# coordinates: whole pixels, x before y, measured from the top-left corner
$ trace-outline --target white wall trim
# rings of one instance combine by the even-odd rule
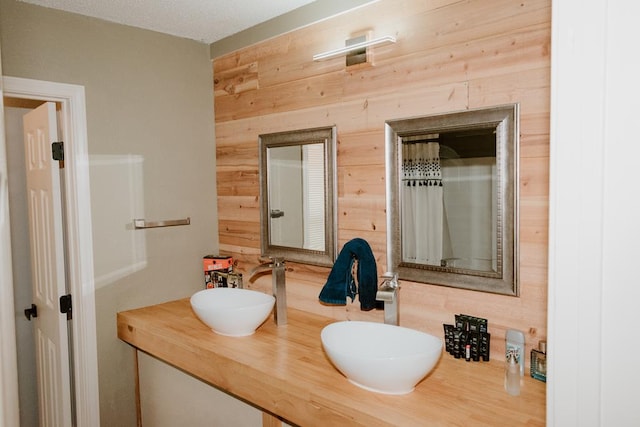
[[[637,141],[637,117],[640,110],[640,90],[635,82],[640,71],[640,57],[636,47],[640,32],[637,22],[640,6],[637,2],[604,0],[553,0],[552,5],[552,52],[550,170],[549,265],[547,426],[640,426],[637,389],[640,373],[635,366],[635,357],[640,351],[640,341],[628,335],[634,324],[640,295],[636,266],[638,259],[640,204],[637,187],[637,173],[640,145]]]
[[[8,168],[6,154],[4,116],[4,105],[0,102],[0,350],[0,427],[17,427],[19,422],[18,382],[15,326],[13,282],[8,195]],[[0,97],[3,93],[2,81],[0,81]]]
[[[552,2],[552,63],[551,88],[549,257],[548,328],[549,359],[547,391],[547,426],[598,426],[600,419],[601,321],[602,241],[604,163],[602,138],[604,130],[603,109],[605,94],[605,80],[606,0],[598,0],[586,3],[578,0]]]
[[[74,373],[77,423],[79,427],[91,427],[100,425],[99,406],[94,273],[89,174],[89,167],[85,97],[84,87],[80,86],[3,76],[4,96],[57,102],[61,104],[64,121],[62,128],[62,135],[65,142],[65,159],[66,177],[65,181],[68,246],[69,284],[73,298],[73,319]],[[5,149],[3,142],[1,149]]]

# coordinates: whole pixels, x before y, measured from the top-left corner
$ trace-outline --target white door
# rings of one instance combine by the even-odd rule
[[[299,248],[303,247],[302,190],[302,179],[301,174],[302,168],[301,147],[297,146],[269,147],[269,185],[270,233],[270,245]]]
[[[38,384],[38,393],[40,412],[40,426],[68,426],[72,425],[67,318],[59,311],[59,297],[65,294],[65,272],[62,205],[61,200],[60,173],[58,162],[52,159],[52,142],[57,140],[57,128],[55,103],[47,102],[24,116],[24,135],[31,251],[33,294],[33,303],[37,308],[37,317],[32,318],[34,329]]]

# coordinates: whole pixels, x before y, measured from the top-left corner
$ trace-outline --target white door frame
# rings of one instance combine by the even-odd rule
[[[2,77],[3,95],[17,98],[57,102],[61,105],[62,117],[61,135],[65,144],[65,187],[66,199],[65,206],[67,222],[66,229],[68,240],[68,273],[69,287],[73,300],[73,316],[72,320],[74,361],[73,373],[75,385],[75,391],[77,426],[98,426],[100,422],[99,409],[94,275],[88,152],[86,121],[85,93],[83,86],[72,85],[12,77]],[[4,355],[5,351],[15,351],[15,342],[12,349],[3,345],[2,364],[2,378],[12,378],[11,364],[3,362],[16,356]],[[13,322],[1,322],[0,337],[15,336],[15,331]],[[2,407],[10,407],[14,402],[9,401],[10,396],[2,394]],[[4,311],[14,312],[12,296],[8,305],[2,301]],[[2,252],[12,250],[4,246],[10,243],[8,239],[2,239]],[[3,280],[2,287],[12,287],[12,280]],[[0,139],[0,150],[6,151],[4,139]],[[12,290],[2,289],[2,294],[13,295]]]
[[[8,198],[8,171],[5,142],[4,105],[0,102],[0,427],[11,427],[19,425],[18,384],[15,325],[12,262]],[[0,95],[3,95],[2,82],[0,78]]]
[[[636,388],[640,376],[631,359],[640,351],[640,344],[635,338],[627,340],[628,324],[634,320],[640,293],[635,267],[640,230],[637,221],[640,210],[636,181],[637,160],[640,156],[640,147],[635,136],[640,91],[634,83],[640,70],[636,46],[640,31],[636,21],[640,8],[637,2],[562,0],[552,2],[552,31],[549,256],[548,311],[547,426],[579,426],[640,425]]]

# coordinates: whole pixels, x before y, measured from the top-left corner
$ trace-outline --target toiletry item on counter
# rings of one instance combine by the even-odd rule
[[[508,352],[506,361],[505,370],[505,380],[504,385],[505,389],[510,395],[517,396],[520,394],[520,383],[521,379],[520,370],[519,364],[518,364],[515,352]]]
[[[445,347],[445,351],[450,354],[453,354],[453,335],[454,325],[450,324],[443,324],[444,334]]]
[[[477,317],[464,314],[456,314],[455,317],[455,327],[464,330],[468,330],[473,333],[474,332],[488,332],[488,323],[487,319]]]
[[[492,336],[488,333],[481,333],[480,336],[480,354],[482,358],[483,361],[489,361],[490,359],[490,338]]]
[[[506,331],[505,340],[506,340],[505,351],[505,359],[506,361],[510,354],[514,354],[517,365],[518,364],[520,371],[520,375],[524,377],[524,367],[525,363],[524,359],[525,341],[524,334],[520,330],[510,329]]]
[[[233,257],[225,257],[213,255],[207,255],[203,257],[203,266],[205,282],[205,288],[229,287],[227,274],[232,273],[233,271]],[[237,277],[234,282],[237,284]],[[239,286],[230,286],[234,288]],[[242,279],[240,278],[240,284]]]
[[[457,359],[464,359],[467,361],[490,361],[490,335],[488,332],[488,323],[487,319],[480,318],[463,314],[459,314],[455,316],[455,324],[443,324],[446,351]]]
[[[214,287],[243,288],[243,277],[241,273],[229,272],[229,273],[218,271],[213,271],[212,275]]]
[[[461,346],[462,338],[463,331],[459,329],[456,328],[453,333],[454,339],[454,352],[453,354],[455,358],[461,358],[462,354],[462,348]]]
[[[541,381],[546,382],[546,340],[541,340],[538,344],[538,349],[531,349],[531,356],[530,373],[531,377],[537,379]]]

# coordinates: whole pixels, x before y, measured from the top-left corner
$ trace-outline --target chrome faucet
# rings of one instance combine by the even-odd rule
[[[250,271],[250,282],[256,276],[269,272],[272,274],[272,291],[276,301],[275,305],[274,318],[277,325],[280,326],[287,324],[287,320],[285,274],[285,263],[283,258],[275,257],[268,262],[260,264]]]
[[[384,324],[399,325],[398,295],[399,287],[397,273],[387,273],[381,277],[384,279],[378,288],[376,295],[376,300],[384,302]]]

